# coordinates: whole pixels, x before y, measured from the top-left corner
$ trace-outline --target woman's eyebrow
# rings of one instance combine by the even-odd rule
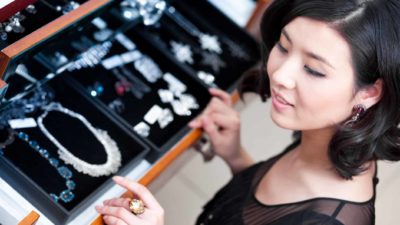
[[[306,55],[311,58],[315,59],[325,64],[334,69],[336,69],[331,65],[333,64],[331,64],[324,58],[314,53],[310,52],[306,52]],[[292,41],[288,33],[283,29],[282,28],[282,33],[284,37],[288,40],[288,42],[292,44]]]
[[[306,55],[311,58],[315,59],[327,65],[333,69],[335,69],[327,60],[320,56],[311,52],[306,52]]]
[[[282,30],[282,34],[285,36],[289,43],[293,43],[292,42],[289,36],[285,30],[283,28]]]

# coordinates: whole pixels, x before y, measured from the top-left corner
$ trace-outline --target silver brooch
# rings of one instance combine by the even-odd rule
[[[176,59],[180,62],[184,63],[193,64],[193,54],[189,45],[187,45],[173,41],[171,41],[170,44],[172,47],[172,51]]]
[[[163,103],[169,103],[173,101],[174,99],[174,93],[173,95],[172,91],[164,89],[159,89],[158,92],[158,94],[160,98]]]
[[[217,37],[218,36],[201,33],[200,33],[198,37],[202,48],[203,49],[220,54],[222,53],[222,49]]]
[[[160,106],[156,105],[155,105],[145,114],[144,119],[146,122],[152,125],[153,124],[157,121],[161,114],[162,114],[163,110]]]
[[[213,72],[219,73],[221,68],[226,67],[226,63],[217,55],[213,53],[203,52],[202,53],[202,59],[201,63],[204,65],[208,65],[209,66],[215,71]]]
[[[158,119],[158,123],[161,129],[163,129],[167,126],[172,122],[174,118],[172,113],[170,109],[164,109],[160,115]]]
[[[173,100],[171,103],[172,106],[175,113],[180,116],[190,116],[192,114],[188,106],[184,103],[178,100]]]
[[[215,86],[214,82],[215,80],[215,76],[209,73],[202,71],[198,71],[197,75],[199,79],[200,79],[206,84],[210,86]]]
[[[133,128],[136,133],[143,137],[148,137],[150,133],[150,126],[148,125],[144,122],[141,122],[139,123]]]

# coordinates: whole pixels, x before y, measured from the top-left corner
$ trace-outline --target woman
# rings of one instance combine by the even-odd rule
[[[375,216],[374,212],[377,160],[399,161],[400,157],[398,124],[400,119],[400,3],[396,0],[275,0],[264,14],[261,25],[264,59],[260,74],[256,77],[248,76],[246,80],[258,85],[262,99],[271,98],[272,104],[271,117],[278,126],[295,131],[295,141],[280,154],[266,161],[255,164],[240,146],[238,113],[233,110],[228,94],[218,90],[209,90],[214,97],[202,115],[190,123],[191,128],[202,128],[210,136],[215,152],[227,162],[234,176],[228,184],[220,190],[206,206],[198,219],[198,224],[244,224],[248,225],[329,224],[363,225],[374,224]],[[127,199],[115,199],[107,201],[97,210],[103,214],[105,222],[109,224],[163,224],[163,210],[148,190],[137,184],[119,177],[116,182],[135,193],[145,202],[146,210],[141,216],[130,213]],[[242,90],[252,90],[244,85]]]

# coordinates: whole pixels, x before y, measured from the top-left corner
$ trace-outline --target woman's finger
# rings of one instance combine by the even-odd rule
[[[114,176],[116,177],[113,177],[114,182],[123,187],[131,191],[136,195],[144,202],[146,208],[157,210],[163,209],[162,208],[158,202],[154,197],[150,191],[144,186],[136,182],[119,176]]]
[[[107,200],[103,202],[104,205],[118,207],[122,207],[128,210],[130,210],[129,206],[130,202],[131,199],[127,198],[112,198],[114,199]]]
[[[211,120],[216,124],[216,126],[226,129],[226,128],[234,130],[238,129],[240,126],[240,119],[239,115],[236,114],[228,115],[220,113],[213,113],[208,116],[212,119]]]
[[[129,225],[122,220],[118,218],[113,216],[107,215],[108,216],[103,216],[103,222],[104,220],[105,224],[110,225]]]
[[[232,105],[232,100],[230,95],[226,92],[222,90],[213,88],[210,88],[209,91],[211,94],[212,95],[220,99],[226,104],[230,106]]]
[[[108,216],[113,216],[119,218],[125,222],[127,223],[131,223],[130,221],[134,222],[134,224],[139,222],[141,220],[135,216],[132,212],[122,207],[116,207],[104,205],[105,206],[96,206],[95,208],[98,213]]]
[[[223,102],[221,99],[214,97],[210,102],[207,108],[202,114],[205,115],[216,112],[225,113],[235,112],[234,111],[234,109],[230,106]]]
[[[211,119],[206,116],[205,116],[201,119],[203,119],[203,124],[204,124],[203,128],[205,132],[209,135],[212,140],[217,140],[220,136],[219,132],[219,128]]]

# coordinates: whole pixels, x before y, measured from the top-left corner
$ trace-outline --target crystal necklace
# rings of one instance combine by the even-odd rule
[[[53,144],[57,146],[60,159],[64,160],[64,162],[71,165],[78,171],[89,175],[94,177],[105,176],[116,173],[121,165],[121,154],[115,141],[108,135],[106,131],[93,127],[85,117],[64,107],[58,102],[53,102],[45,106],[42,106],[44,113],[38,117],[37,122],[39,127],[44,134]],[[77,119],[81,121],[84,126],[90,131],[103,146],[107,155],[107,161],[103,164],[91,164],[80,159],[75,156],[58,141],[46,128],[43,123],[43,119],[47,116],[50,111],[57,111],[65,114]]]
[[[48,161],[50,165],[54,167],[58,172],[61,177],[65,180],[66,189],[62,191],[58,195],[50,192],[50,196],[53,201],[57,202],[60,200],[66,203],[71,202],[75,196],[72,191],[76,188],[76,183],[72,180],[73,174],[71,170],[65,166],[60,164],[59,160],[50,156],[49,152],[45,149],[40,146],[36,141],[30,140],[29,135],[23,132],[17,132],[11,129],[8,129],[9,135],[6,141],[0,144],[0,155],[2,155],[3,150],[6,146],[12,144],[16,137],[25,142],[36,152]]]

